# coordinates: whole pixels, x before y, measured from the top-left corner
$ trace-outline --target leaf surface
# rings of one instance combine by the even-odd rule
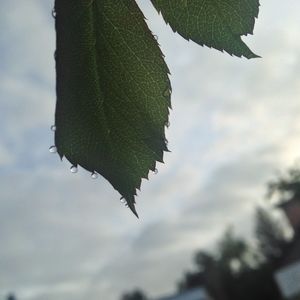
[[[168,76],[169,72],[158,44],[146,25],[144,17],[134,0],[55,0],[57,42],[56,59],[57,81],[57,100],[55,118],[55,143],[60,157],[64,156],[75,166],[79,165],[91,172],[95,171],[103,175],[126,200],[129,207],[136,215],[135,204],[136,189],[140,188],[142,178],[147,178],[150,170],[155,171],[157,161],[163,162],[163,152],[167,150],[165,135],[165,126],[168,122],[171,89]]]
[[[151,0],[157,11],[161,13],[165,20],[171,27],[173,31],[177,32],[186,39],[191,40],[203,46],[204,45],[220,50],[239,57],[243,56],[249,58],[257,57],[247,46],[242,40],[241,36],[253,33],[254,23],[259,11],[259,0]]]

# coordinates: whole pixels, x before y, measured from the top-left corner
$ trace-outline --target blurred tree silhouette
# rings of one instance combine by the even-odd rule
[[[9,294],[6,298],[6,300],[17,300],[17,299],[14,294]]]
[[[227,230],[218,245],[215,253],[200,251],[195,255],[196,272],[186,273],[183,279],[179,284],[179,289],[182,290],[194,287],[198,284],[206,287],[215,300],[235,300],[270,299],[274,300],[281,299],[279,290],[273,278],[274,272],[278,263],[283,257],[293,241],[286,236],[283,223],[273,217],[271,213],[261,208],[257,208],[255,218],[255,236],[257,243],[256,249],[252,247],[243,239],[235,237],[232,230]],[[295,167],[290,169],[286,176],[280,176],[276,179],[270,182],[267,187],[269,197],[278,196],[281,203],[292,198],[300,200],[300,168]]]
[[[205,251],[201,250],[197,252],[194,258],[194,262],[196,267],[196,271],[186,272],[178,284],[179,291],[182,291],[197,287],[205,287],[214,300],[281,300],[282,298],[278,287],[274,279],[274,271],[293,243],[298,236],[295,235],[293,239],[286,237],[284,229],[284,223],[274,218],[271,209],[268,211],[260,207],[256,209],[255,218],[255,226],[254,235],[256,242],[256,246],[251,246],[249,242],[243,238],[236,236],[231,228],[226,231],[217,245],[215,251]],[[287,176],[281,176],[267,185],[269,197],[276,195],[280,197],[281,202],[294,198],[300,201],[300,169],[293,168],[288,171]],[[124,295],[122,300],[145,300],[146,298],[142,293],[132,292],[134,293]]]
[[[191,273],[187,273],[184,278],[179,284],[180,291],[196,286],[197,282],[200,286],[204,286],[215,300],[264,300],[268,299],[277,300],[282,299],[273,278],[273,267],[268,263],[262,263],[256,250],[252,247],[243,239],[235,236],[232,229],[228,229],[219,243],[215,252],[211,253],[200,251],[195,255],[195,263],[197,267],[197,272]]]
[[[252,252],[249,246],[246,241],[242,239],[235,236],[231,227],[225,233],[223,237],[218,246],[218,250],[219,262],[223,269],[229,272],[234,273],[242,271],[244,269],[248,269],[249,265],[247,258],[250,254]]]
[[[300,168],[296,166],[297,167],[290,168],[287,173],[286,175],[281,175],[275,180],[269,182],[268,187],[268,197],[270,198],[274,196],[279,196],[281,201],[288,200],[292,198],[297,198],[300,202]]]
[[[205,282],[204,273],[199,271],[200,272],[187,272],[184,274],[184,278],[180,281],[178,283],[178,288],[180,292],[190,289],[196,288],[200,286],[204,286],[205,284]]]
[[[276,262],[274,261],[280,258],[285,249],[288,244],[288,240],[285,234],[283,229],[283,225],[273,218],[271,214],[262,208],[257,208],[256,213],[256,223],[255,234],[257,239],[259,251],[265,260],[271,262]]]
[[[142,291],[138,289],[139,290],[132,291],[134,292],[125,293],[122,297],[121,299],[124,300],[147,300],[147,299],[146,295]]]

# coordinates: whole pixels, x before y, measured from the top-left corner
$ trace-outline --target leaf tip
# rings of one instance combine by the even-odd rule
[[[262,58],[262,57],[252,52],[252,54],[250,55],[245,56],[247,59],[251,59]]]
[[[129,204],[128,202],[128,205],[133,214],[139,219],[139,217],[134,204]]]

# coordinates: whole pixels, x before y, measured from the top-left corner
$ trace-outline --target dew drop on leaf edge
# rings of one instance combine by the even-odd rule
[[[56,17],[56,12],[54,8],[53,7],[52,13],[51,13],[53,18],[55,19]]]
[[[70,168],[71,173],[75,173],[74,174],[78,172],[78,168],[77,167],[73,165],[73,166],[70,167]]]
[[[100,175],[96,172],[92,172],[91,175],[92,180],[93,179],[97,179],[99,176]]]
[[[50,127],[51,131],[55,132],[56,130],[56,125],[53,125]]]
[[[57,147],[54,145],[50,147],[49,150],[50,153],[57,153]]]

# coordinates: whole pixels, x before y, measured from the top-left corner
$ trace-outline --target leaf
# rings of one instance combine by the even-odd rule
[[[57,81],[57,101],[55,117],[56,128],[55,143],[60,157],[64,156],[75,166],[79,165],[91,172],[95,171],[103,175],[126,200],[129,207],[136,215],[135,204],[136,189],[140,188],[142,178],[147,178],[150,170],[155,171],[157,161],[163,162],[163,152],[167,150],[165,135],[165,126],[168,122],[171,89],[168,76],[169,72],[158,44],[146,25],[144,17],[134,0],[55,0],[57,42],[56,59]]]
[[[157,11],[161,13],[165,21],[170,25],[174,32],[177,32],[187,40],[191,40],[203,46],[203,45],[227,52],[231,55],[235,55],[239,57],[244,56],[247,58],[254,58],[258,56],[252,52],[242,40],[241,36],[253,33],[254,23],[259,11],[259,0],[151,0]]]

